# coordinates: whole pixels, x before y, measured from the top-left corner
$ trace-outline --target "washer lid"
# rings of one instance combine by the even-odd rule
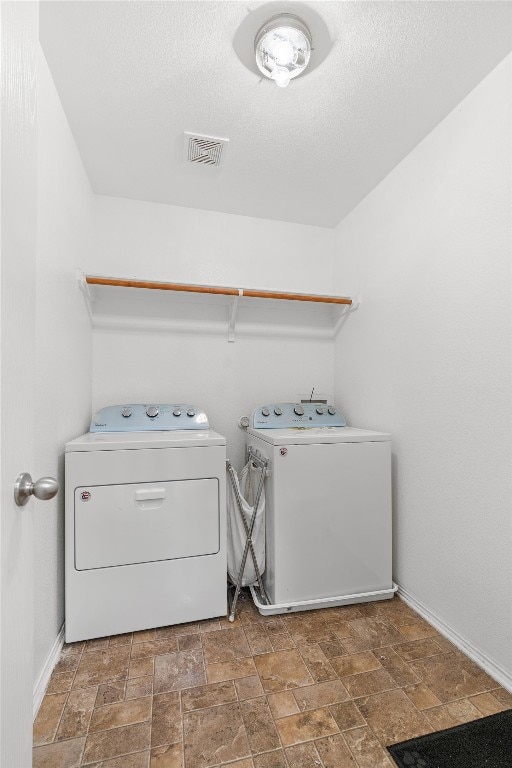
[[[273,445],[295,445],[370,442],[379,442],[392,440],[390,434],[348,427],[315,427],[311,428],[260,429],[247,428],[247,434],[255,436]]]
[[[102,433],[88,433],[65,444],[65,452],[103,451],[147,449],[226,446],[226,438],[211,430],[204,431],[188,430],[162,432]]]

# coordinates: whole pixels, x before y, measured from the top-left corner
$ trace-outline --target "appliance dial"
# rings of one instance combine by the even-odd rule
[[[121,412],[121,415],[126,418],[130,417],[132,414],[132,412],[131,408],[123,408]]]
[[[157,407],[155,406],[149,406],[146,410],[147,417],[154,418],[158,415],[159,411]]]
[[[196,416],[195,415],[195,411],[193,409],[189,409],[187,412],[187,416],[192,417]]]
[[[319,415],[323,415],[324,413],[324,408],[320,406],[316,408],[316,413]]]
[[[294,407],[294,411],[296,415],[300,416],[304,415],[304,409],[301,405],[297,405]]]
[[[264,417],[268,417],[270,414],[269,408],[265,407],[263,408],[262,409],[262,414]]]
[[[274,412],[276,416],[278,416],[282,415],[282,409],[280,407],[276,407],[275,409],[274,407]]]
[[[331,406],[329,406],[328,409],[328,413],[331,415],[335,415],[336,411],[335,407]]]
[[[182,411],[178,408],[176,408],[173,410],[173,414],[176,418],[177,417],[181,416]]]

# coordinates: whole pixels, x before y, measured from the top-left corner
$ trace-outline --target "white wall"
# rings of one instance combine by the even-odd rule
[[[34,479],[47,474],[59,478],[61,490],[54,500],[37,504],[34,509],[35,563],[35,598],[34,681],[37,682],[64,620],[64,544],[63,446],[66,441],[86,431],[90,419],[91,397],[92,334],[85,304],[77,286],[76,271],[90,252],[95,200],[41,49],[39,55],[38,130],[38,232],[36,306],[36,370],[35,465],[32,469]]]
[[[309,392],[314,385],[318,392],[333,392],[333,346],[331,341],[281,337],[277,335],[239,336],[235,344],[228,344],[226,327],[220,334],[160,332],[97,328],[94,332],[93,408],[124,402],[191,402],[206,409],[211,427],[228,437],[230,458],[241,464],[245,436],[237,426],[238,418],[264,402],[294,400],[300,392]],[[114,276],[124,275],[157,280],[267,288],[288,291],[332,293],[334,231],[321,228],[121,199],[97,197],[97,239],[95,248],[84,266],[88,272]]]
[[[507,57],[338,227],[335,288],[363,294],[363,306],[349,318],[336,349],[336,397],[354,425],[391,431],[394,441],[395,581],[500,668],[512,676],[511,368],[511,134],[512,56]]]

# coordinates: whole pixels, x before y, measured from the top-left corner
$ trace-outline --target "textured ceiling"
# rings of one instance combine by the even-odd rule
[[[293,3],[144,1],[76,2],[41,2],[41,42],[95,193],[330,227],[337,224],[512,48],[512,2],[396,2],[329,2]],[[314,46],[311,71],[282,89],[256,75],[252,63],[252,39],[264,19],[281,10],[298,12],[311,26]],[[230,138],[223,164],[219,169],[187,164],[182,157],[184,131]]]

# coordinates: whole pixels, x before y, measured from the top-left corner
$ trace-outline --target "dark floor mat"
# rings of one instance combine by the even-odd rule
[[[399,768],[512,768],[512,709],[458,726],[387,747]]]

